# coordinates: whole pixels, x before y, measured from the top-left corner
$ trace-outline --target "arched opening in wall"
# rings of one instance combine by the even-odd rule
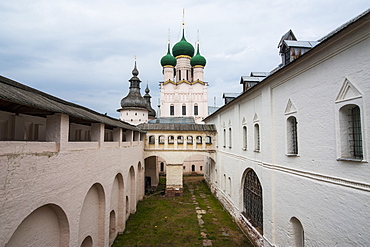
[[[70,238],[70,233],[68,220],[63,210],[58,206],[54,204],[47,204],[35,210],[24,219],[17,228],[10,239],[6,245],[8,247],[12,247],[25,246],[26,243],[29,243],[29,246],[64,246],[68,245]]]
[[[161,135],[161,137],[160,135],[158,140],[159,144],[164,144],[165,142],[165,136]]]
[[[130,209],[130,214],[135,213],[136,209],[136,180],[134,167],[131,166],[130,170],[129,171],[129,183],[130,187],[129,187]]]
[[[111,246],[116,236],[117,231],[116,226],[116,215],[114,210],[113,209],[110,213],[109,224],[109,245]]]
[[[198,114],[198,105],[196,102],[194,105],[194,115],[197,116]]]
[[[193,144],[193,137],[191,136],[187,136],[187,144]]]
[[[170,135],[169,137],[168,135],[168,144],[174,144],[174,140],[175,140],[174,136]]]
[[[160,176],[164,176],[166,173],[166,162],[162,157],[158,156],[150,156],[146,158],[145,158],[144,162],[145,168],[145,192],[146,194],[150,194],[156,191],[157,187],[158,187],[159,181]]]
[[[205,140],[206,144],[212,144],[212,137],[210,136],[206,136]]]
[[[83,241],[81,245],[81,247],[92,247],[93,245],[93,241],[91,237],[92,236],[87,236]]]
[[[183,163],[183,175],[203,175],[204,173],[204,169],[200,169],[201,167],[203,168],[205,164],[205,160],[206,156],[197,154],[199,155],[192,155],[186,158]]]
[[[151,135],[151,137],[150,135],[148,141],[149,143],[150,144],[155,144],[155,136]]]
[[[184,142],[184,137],[182,136],[178,136],[177,139],[177,143],[179,144],[183,144]]]
[[[183,116],[186,115],[186,106],[184,103],[182,106],[182,114]]]
[[[116,219],[117,227],[117,232],[123,232],[125,223],[125,218],[124,211],[125,213],[124,204],[124,198],[125,200],[124,193],[124,186],[123,177],[121,173],[117,174],[114,180],[111,192],[111,197],[110,210],[114,210],[117,215],[117,221]]]
[[[260,182],[256,173],[252,169],[248,169],[245,174],[244,180],[242,184],[243,184],[243,213],[250,223],[263,235],[263,207],[262,188]]]
[[[290,234],[291,246],[296,247],[304,247],[304,232],[303,227],[301,223],[296,217],[292,217],[290,220]]]
[[[91,237],[93,242],[100,246],[104,246],[105,232],[105,197],[105,193],[103,188],[101,184],[97,183],[91,187],[87,193],[83,203],[80,216],[79,233],[79,243],[82,243],[87,236]]]

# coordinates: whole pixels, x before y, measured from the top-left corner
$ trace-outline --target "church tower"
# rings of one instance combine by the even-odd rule
[[[134,68],[132,71],[132,78],[129,80],[130,84],[129,91],[128,95],[121,100],[121,109],[117,110],[120,114],[120,120],[124,121],[131,124],[136,125],[148,122],[148,119],[154,119],[156,114],[154,110],[150,104],[150,98],[148,84],[146,90],[146,94],[143,98],[140,92],[140,85],[141,81],[138,77],[139,72],[136,65],[136,60],[135,63]]]
[[[168,43],[168,52],[161,60],[161,64],[163,68],[164,81],[160,83],[160,89],[161,93],[160,98],[160,117],[194,117],[196,123],[200,123],[208,114],[208,105],[207,88],[208,84],[204,80],[204,68],[206,64],[206,59],[200,55],[199,46],[199,40],[197,46],[197,52],[194,57],[195,51],[193,45],[188,42],[185,38],[185,33],[184,22],[182,25],[182,37],[180,41],[173,46],[171,56],[170,43]]]

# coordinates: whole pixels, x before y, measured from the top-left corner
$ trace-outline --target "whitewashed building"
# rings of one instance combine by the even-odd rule
[[[212,190],[246,233],[252,236],[254,242],[261,246],[370,246],[370,212],[369,208],[370,196],[370,166],[369,162],[370,132],[370,13],[366,12],[347,23],[320,40],[309,49],[303,49],[301,56],[292,56],[290,46],[301,51],[291,39],[280,52],[287,52],[291,54],[282,54],[283,66],[273,71],[254,86],[246,90],[239,96],[205,119],[205,123],[217,125],[217,162],[206,167],[205,176]]]
[[[124,231],[126,221],[130,214],[136,212],[136,203],[144,197],[144,132],[134,126],[98,113],[86,108],[60,99],[0,76],[0,246],[110,246],[117,234]]]
[[[164,81],[160,83],[160,104],[159,117],[194,117],[196,123],[201,123],[204,118],[208,115],[208,102],[207,89],[208,83],[204,81],[204,68],[206,64],[206,59],[200,54],[199,47],[199,41],[197,47],[197,52],[194,56],[195,51],[193,46],[188,42],[186,41],[185,36],[184,23],[183,26],[182,39],[173,46],[171,55],[170,46],[168,42],[168,52],[160,61],[163,68]]]

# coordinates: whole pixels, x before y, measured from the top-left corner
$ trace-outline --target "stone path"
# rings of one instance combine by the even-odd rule
[[[195,189],[192,185],[189,185],[189,191],[190,191],[193,203],[195,206],[195,210],[197,215],[198,221],[198,223],[201,228],[201,233],[200,231],[201,236],[203,239],[203,246],[212,246],[212,240],[208,239],[207,236],[207,231],[204,226],[204,222],[202,218],[203,216],[204,215],[208,213],[213,215],[213,212],[206,195],[204,193],[200,193],[198,197],[203,198],[206,204],[207,208],[205,209],[200,208],[197,200],[197,196],[195,195],[194,190],[198,190],[199,190],[196,185]],[[229,236],[229,234],[224,230],[226,229],[221,229],[221,234],[224,236]],[[217,218],[213,217],[212,219],[217,222]]]

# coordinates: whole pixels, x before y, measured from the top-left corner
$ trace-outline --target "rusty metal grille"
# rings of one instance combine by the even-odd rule
[[[361,123],[360,110],[358,106],[356,106],[351,109],[351,114],[350,112],[351,117],[350,126],[350,140],[351,152],[353,157],[358,159],[362,159],[363,157],[362,136]]]
[[[244,214],[248,219],[253,226],[259,231],[263,234],[263,213],[262,192],[262,188],[260,184],[259,180],[256,174],[253,170],[249,170],[246,175],[244,183],[243,195],[244,201]]]

